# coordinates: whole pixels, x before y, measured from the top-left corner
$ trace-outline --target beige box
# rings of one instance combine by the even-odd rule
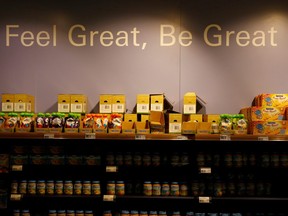
[[[12,112],[14,111],[14,107],[15,95],[13,94],[2,94],[2,111],[5,112]]]
[[[183,101],[183,114],[196,114],[196,94],[193,92],[188,92],[186,93],[185,93]]]
[[[71,102],[71,98],[70,94],[58,94],[57,99],[58,97],[58,112],[69,113],[71,111],[70,106]]]
[[[169,113],[169,133],[178,134],[180,134],[182,131],[182,114],[176,113]]]
[[[34,105],[34,96],[27,94],[15,94],[14,103],[14,111],[17,112],[32,112],[33,109],[34,111],[34,107],[32,109],[32,104]]]
[[[112,113],[112,95],[110,94],[102,94],[100,95],[99,108],[99,112],[102,113],[107,114]]]
[[[137,97],[136,109],[136,113],[141,114],[149,114],[150,108],[150,95],[148,94],[138,94]]]
[[[150,111],[163,111],[164,109],[164,95],[162,94],[151,94],[150,97]]]
[[[203,122],[219,122],[220,120],[220,114],[204,114],[203,117]]]
[[[71,96],[70,94],[71,100],[71,112],[78,113],[86,113],[87,111],[88,97],[86,95],[82,94],[72,94]]]
[[[126,109],[126,96],[122,94],[116,94],[112,96],[112,113],[125,113]]]

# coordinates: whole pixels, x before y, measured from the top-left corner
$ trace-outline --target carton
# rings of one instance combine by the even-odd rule
[[[252,106],[250,109],[249,113],[248,111],[248,120],[251,121],[269,121],[280,120],[284,120],[285,118],[285,111],[286,111],[285,107],[279,107],[265,106],[267,107],[259,106]]]
[[[134,123],[136,124],[136,134],[149,134],[150,132],[149,122],[148,119],[146,122],[144,121]]]
[[[104,113],[108,114],[112,113],[112,95],[110,94],[101,94],[100,96],[99,107],[99,111],[100,113]]]
[[[251,126],[252,134],[255,135],[287,135],[287,127],[288,121],[284,120],[285,121],[277,120],[275,121],[255,121],[251,122]]]
[[[68,94],[58,94],[58,112],[69,113],[70,111],[71,96]]]
[[[136,130],[136,126],[135,124],[137,121],[137,114],[124,114],[124,121],[122,123],[122,133],[131,134],[135,134]]]
[[[12,112],[14,111],[14,107],[15,95],[13,94],[2,94],[2,111],[5,112]]]
[[[88,97],[86,95],[80,94],[72,94],[71,96],[70,94],[71,104],[71,112],[76,113],[86,113],[87,111]]]
[[[116,94],[112,96],[112,113],[125,113],[126,109],[126,99],[125,95],[121,94]]]
[[[160,111],[150,111],[150,126],[151,134],[165,133],[165,123],[164,112]]]
[[[181,134],[182,130],[182,114],[176,113],[170,113],[168,114],[169,118],[169,133],[177,134]]]
[[[31,112],[35,110],[34,107],[35,102],[34,101],[34,96],[27,94],[15,94],[14,97],[14,111],[17,112]]]
[[[261,94],[258,96],[256,96],[256,106],[266,106],[279,107],[288,106],[288,94]]]
[[[188,92],[184,94],[183,105],[183,114],[195,114],[196,112],[196,94],[193,92]]]
[[[197,127],[197,134],[211,134],[212,132],[212,127],[211,129],[212,125],[212,122],[198,122]]]
[[[150,96],[150,111],[163,111],[164,109],[164,95],[162,94],[153,94],[151,95]]]
[[[119,113],[114,113],[110,115],[110,117],[108,127],[108,133],[121,133],[123,121],[123,114]]]
[[[193,114],[187,115],[188,114],[184,115],[183,114],[182,130],[182,134],[195,134],[197,133],[198,123],[198,122],[202,122],[202,118],[203,118],[202,114]]]
[[[218,114],[204,114],[203,117],[203,122],[219,122],[220,120],[220,115]]]
[[[149,114],[150,108],[150,95],[148,94],[139,94],[137,95],[136,106],[136,113],[141,114]]]
[[[202,122],[203,120],[203,115],[201,114],[187,114],[185,115],[184,113],[183,118],[183,122]]]
[[[98,113],[99,114],[95,114],[93,115],[94,121],[94,123],[92,132],[99,133],[107,133],[108,131],[108,126],[110,118],[110,114],[106,114]]]

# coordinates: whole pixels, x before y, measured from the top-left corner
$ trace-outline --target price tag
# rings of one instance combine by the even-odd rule
[[[178,135],[176,139],[179,140],[188,140],[188,138],[186,136],[180,135],[179,136]]]
[[[103,201],[106,201],[111,202],[115,200],[116,196],[114,195],[104,195],[103,197]]]
[[[50,134],[44,134],[44,139],[54,139],[54,134],[52,133]]]
[[[135,136],[135,140],[146,140],[146,135],[140,134],[136,134]]]
[[[269,141],[269,137],[258,137],[258,141]]]
[[[12,165],[12,171],[23,171],[23,165]]]
[[[203,174],[211,174],[212,171],[210,167],[202,167],[204,168],[200,168],[200,173]]]
[[[199,203],[210,203],[210,197],[199,197]]]
[[[10,200],[14,201],[18,201],[21,200],[22,196],[21,194],[11,194],[10,196]]]
[[[85,139],[96,139],[96,133],[85,133]]]
[[[223,141],[230,141],[231,139],[231,135],[221,134],[220,136],[220,140]]]
[[[117,172],[118,169],[117,166],[106,166],[106,172]]]

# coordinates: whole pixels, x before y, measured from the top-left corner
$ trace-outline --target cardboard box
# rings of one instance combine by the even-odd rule
[[[139,94],[137,95],[136,106],[136,113],[141,114],[149,114],[150,110],[150,95],[148,94]]]
[[[212,127],[211,129],[212,125],[212,122],[199,122],[197,126],[197,134],[211,134],[212,132]]]
[[[220,114],[204,114],[203,117],[203,122],[219,122],[220,120]]]
[[[116,94],[112,96],[112,113],[125,113],[126,109],[126,99],[125,95],[121,94]]]
[[[122,133],[130,134],[134,134],[136,131],[136,127],[135,123],[137,122],[137,114],[124,114],[124,121],[122,123]]]
[[[14,107],[15,95],[13,94],[2,94],[2,111],[5,112],[12,112],[14,111]]]
[[[80,94],[72,94],[71,96],[70,94],[71,100],[71,112],[78,113],[86,113],[87,111],[88,97],[86,95]]]
[[[137,122],[135,123],[136,127],[136,134],[149,134],[150,132],[149,122],[148,119],[145,123],[144,121],[142,122]]]
[[[103,114],[108,113],[106,114],[112,113],[112,95],[110,94],[101,94],[100,96],[99,107],[99,112],[101,113],[105,113]]]
[[[164,112],[160,111],[150,111],[150,126],[151,134],[165,133],[165,123]]]
[[[275,121],[257,121],[251,122],[252,130],[252,134],[255,135],[286,135],[288,134],[287,129],[288,120],[287,122],[286,120],[282,121],[277,120]]]
[[[196,134],[197,132],[198,126],[198,122],[182,122],[182,134]]]
[[[202,122],[203,120],[203,115],[201,114],[187,114],[185,115],[184,113],[183,118],[183,122]]]
[[[35,109],[34,108],[35,101],[34,100],[34,96],[27,94],[15,94],[14,101],[14,111],[17,112],[34,112]]]
[[[150,115],[148,115],[142,114],[141,117],[140,121],[143,122],[149,121],[148,122],[150,121]]]
[[[196,94],[193,92],[188,92],[186,93],[185,93],[183,101],[183,114],[196,114]]]
[[[288,106],[288,94],[261,94],[258,96],[256,96],[256,106],[264,106],[281,107]]]
[[[94,121],[93,129],[92,131],[96,133],[107,133],[108,131],[108,127],[110,118],[110,114],[106,114],[98,113],[99,114],[95,114],[93,115]]]
[[[164,109],[164,95],[162,94],[153,94],[151,95],[150,96],[150,111],[163,111]]]
[[[108,127],[108,133],[121,133],[123,121],[123,114],[118,113],[114,113],[110,115],[110,117]]]
[[[70,110],[71,98],[70,94],[58,94],[57,99],[58,97],[58,112],[69,113],[71,109]]]
[[[176,113],[171,113],[167,114],[169,115],[169,133],[177,134],[181,134],[182,130],[182,114]]]
[[[248,120],[251,121],[269,121],[280,120],[284,120],[285,118],[285,111],[286,111],[285,107],[271,107],[273,106],[267,107],[262,107],[264,106],[258,107],[253,106],[250,108],[250,112],[248,112]]]

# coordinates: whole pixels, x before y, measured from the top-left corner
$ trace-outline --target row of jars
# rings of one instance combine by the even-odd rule
[[[18,154],[20,155],[11,155],[11,164],[14,165],[25,165],[29,164],[36,165],[63,165],[67,164],[68,165],[93,165],[100,166],[101,164],[101,159],[100,155],[22,155]]]
[[[89,180],[75,180],[74,182],[71,180],[45,180],[23,180],[19,181],[15,180],[11,182],[11,193],[16,194],[28,194],[51,195],[64,195],[62,194],[69,195],[101,195],[101,190],[100,181],[96,180],[91,181]]]

